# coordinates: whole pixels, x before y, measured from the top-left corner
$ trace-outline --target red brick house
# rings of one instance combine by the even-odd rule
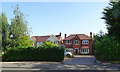
[[[60,31],[59,35],[53,35],[41,36],[32,36],[32,38],[34,41],[33,46],[39,46],[46,41],[52,41],[54,44],[58,45],[62,43],[62,38],[61,33]]]
[[[75,55],[83,53],[84,54],[88,53],[86,54],[92,54],[92,45],[93,41],[92,36],[92,32],[90,32],[90,36],[88,36],[84,34],[72,34],[67,37],[66,38],[66,33],[65,35],[65,39],[63,39],[63,43],[65,47],[65,52],[71,52],[75,54]]]

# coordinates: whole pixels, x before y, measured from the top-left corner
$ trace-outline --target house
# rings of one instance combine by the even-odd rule
[[[60,31],[59,35],[55,35],[51,34],[53,35],[41,36],[32,36],[32,38],[34,41],[33,46],[39,46],[46,41],[51,41],[55,44],[58,45],[62,43],[62,38],[61,33]]]
[[[93,41],[92,36],[92,32],[90,32],[90,36],[88,36],[84,34],[72,34],[67,37],[66,38],[66,33],[65,35],[65,39],[63,39],[63,43],[65,47],[65,52],[71,52],[75,54],[76,55],[81,53],[86,54],[87,53],[88,54],[92,54],[92,45]]]

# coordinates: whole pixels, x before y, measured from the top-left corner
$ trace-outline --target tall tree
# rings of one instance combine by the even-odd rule
[[[120,40],[120,1],[113,1],[108,4],[111,6],[106,7],[103,12],[104,16],[101,18],[104,19],[106,21],[106,25],[108,30],[108,35],[113,36],[117,37],[116,38],[116,40]]]
[[[4,14],[6,13],[2,13],[2,16],[1,14],[0,18],[2,22],[1,21],[2,25],[1,23],[2,27],[1,30],[2,28],[1,32],[2,30],[2,45],[3,49],[7,50],[6,49],[6,47],[9,46],[10,39],[9,38],[9,26],[6,15]]]
[[[18,38],[22,36],[24,36],[28,34],[27,21],[25,20],[25,16],[24,15],[21,11],[18,4],[17,6],[16,4],[14,11],[13,10],[14,16],[15,17],[11,19],[10,33],[10,37],[11,37],[13,44],[12,42],[13,45],[11,46],[16,46],[20,43],[18,43]]]
[[[2,12],[0,15],[0,51],[2,48]]]

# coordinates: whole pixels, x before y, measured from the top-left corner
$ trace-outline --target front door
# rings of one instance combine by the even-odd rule
[[[77,48],[75,48],[75,54],[78,55],[79,53],[79,49]]]

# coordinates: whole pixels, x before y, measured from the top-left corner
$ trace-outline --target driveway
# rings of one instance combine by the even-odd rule
[[[76,55],[75,58],[74,58],[70,60],[64,61],[63,64],[72,65],[95,65],[96,64],[95,59],[96,58],[92,55]]]

